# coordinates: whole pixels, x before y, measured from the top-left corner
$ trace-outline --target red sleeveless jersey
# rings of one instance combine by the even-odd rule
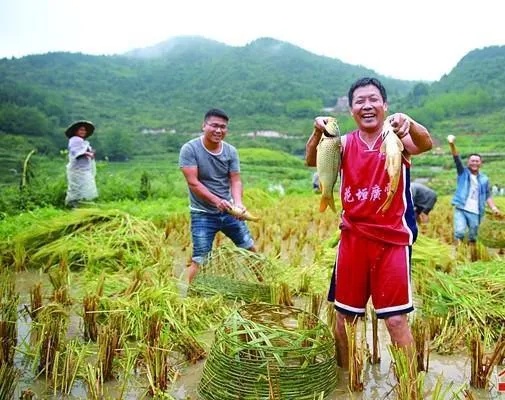
[[[340,190],[342,206],[342,229],[348,229],[374,240],[399,245],[411,245],[417,237],[417,228],[410,187],[410,161],[403,156],[399,185],[389,209],[383,213],[377,211],[386,199],[390,179],[385,168],[385,155],[380,153],[380,147],[383,141],[380,135],[371,148],[359,137],[359,131],[354,131],[345,135],[343,139],[343,144],[341,170],[341,185]]]

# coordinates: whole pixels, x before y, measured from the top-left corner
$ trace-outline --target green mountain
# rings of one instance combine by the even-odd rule
[[[234,47],[198,37],[181,37],[148,48],[135,50],[120,56],[95,56],[67,53],[55,53],[0,60],[0,78],[3,83],[0,93],[0,129],[5,132],[32,135],[45,135],[64,126],[74,119],[83,118],[94,120],[101,128],[125,128],[135,131],[145,127],[175,129],[181,131],[198,129],[202,115],[210,106],[223,107],[245,129],[258,129],[258,121],[269,120],[263,128],[268,128],[272,121],[280,117],[290,119],[311,118],[324,107],[334,106],[338,97],[345,96],[350,81],[364,75],[377,75],[372,70],[344,63],[338,60],[315,55],[291,44],[267,38],[259,39],[243,47]],[[398,97],[407,93],[415,83],[381,77],[388,86],[392,96]],[[25,121],[21,124],[17,120],[18,115]]]
[[[505,47],[493,47],[472,51],[447,75],[437,82],[431,83],[399,80],[381,76],[362,66],[350,65],[335,59],[316,55],[288,43],[269,38],[261,38],[241,47],[234,47],[200,37],[179,37],[153,46],[113,56],[94,56],[77,53],[52,53],[0,60],[0,132],[3,136],[4,148],[0,152],[2,158],[25,153],[35,147],[41,154],[55,154],[65,146],[64,127],[76,119],[91,119],[97,126],[97,134],[92,139],[103,155],[113,160],[124,160],[136,155],[175,151],[189,134],[198,132],[204,112],[211,107],[223,107],[231,116],[230,132],[241,134],[262,130],[275,130],[301,139],[282,143],[263,138],[240,137],[240,141],[256,147],[272,145],[294,154],[303,152],[303,138],[310,131],[313,117],[346,97],[349,83],[364,75],[380,77],[388,89],[390,109],[407,111],[431,128],[441,138],[452,122],[470,131],[480,124],[491,130],[504,108],[505,90],[500,84],[505,74]],[[345,129],[353,124],[345,113],[340,118]]]

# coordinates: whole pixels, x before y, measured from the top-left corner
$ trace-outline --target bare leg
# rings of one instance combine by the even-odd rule
[[[188,277],[188,283],[191,284],[191,283],[197,274],[199,269],[199,265],[195,262],[193,260],[188,268],[187,279]]]
[[[415,344],[408,322],[407,315],[405,314],[385,318],[385,323],[391,338],[392,344],[404,350],[408,358],[409,363],[412,367],[410,372],[413,377],[416,371],[416,363]]]
[[[406,314],[401,314],[385,318],[385,324],[387,328],[391,338],[392,343],[400,347],[407,347],[413,345],[414,341],[413,337],[411,333]]]
[[[337,364],[344,369],[348,370],[349,366],[348,349],[348,343],[347,334],[345,328],[345,323],[354,324],[356,321],[356,317],[343,314],[337,311],[335,334],[336,334],[337,360]]]

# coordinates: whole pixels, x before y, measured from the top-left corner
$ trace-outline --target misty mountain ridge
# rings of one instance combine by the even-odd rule
[[[369,68],[345,63],[340,60],[315,54],[289,43],[266,37],[257,39],[243,46],[232,46],[197,36],[184,36],[170,39],[155,45],[112,56],[95,56],[78,53],[59,52],[27,56],[17,59],[0,59],[0,132],[25,138],[47,152],[64,144],[62,129],[72,121],[79,119],[91,119],[97,124],[98,139],[124,135],[137,141],[137,134],[145,129],[167,132],[199,132],[202,115],[211,107],[221,107],[231,115],[234,132],[245,132],[274,130],[301,136],[311,127],[313,117],[340,104],[344,122],[349,117],[344,105],[350,83],[363,76],[379,77],[387,88],[390,110],[401,109],[431,127],[456,118],[475,116],[481,120],[483,115],[503,112],[505,102],[505,89],[501,83],[505,77],[505,46],[497,46],[473,50],[464,57],[451,72],[435,82],[408,81],[382,76]],[[176,135],[170,147],[175,148],[184,137]],[[119,141],[111,139],[111,147]]]

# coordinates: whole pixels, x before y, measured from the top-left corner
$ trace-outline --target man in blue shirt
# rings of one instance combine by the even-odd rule
[[[500,212],[496,206],[491,195],[490,185],[488,177],[483,173],[479,171],[482,164],[482,159],[479,154],[473,153],[469,155],[466,168],[463,165],[461,159],[454,143],[456,138],[453,134],[447,137],[457,170],[457,186],[452,201],[454,207],[454,236],[455,244],[458,245],[464,238],[467,230],[472,262],[477,260],[476,242],[479,226],[484,216],[486,203],[496,215]]]

